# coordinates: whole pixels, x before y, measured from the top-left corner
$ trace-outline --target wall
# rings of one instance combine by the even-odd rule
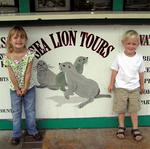
[[[72,21],[71,25],[46,25],[38,26],[36,23],[33,27],[26,25],[25,28],[30,38],[28,45],[31,49],[33,49],[37,52],[36,57],[36,61],[35,66],[39,60],[43,60],[50,66],[49,68],[53,73],[57,75],[60,71],[59,67],[59,63],[68,61],[74,63],[77,57],[81,56],[88,57],[88,63],[84,67],[83,76],[91,79],[97,82],[100,88],[102,94],[108,94],[107,87],[109,82],[110,74],[110,66],[114,58],[118,53],[122,51],[122,47],[120,42],[121,36],[126,30],[131,29],[136,29],[139,33],[141,37],[141,44],[138,50],[144,57],[147,72],[145,74],[145,93],[142,97],[141,103],[143,107],[139,113],[140,116],[139,121],[140,126],[149,126],[150,122],[149,121],[149,75],[149,34],[147,34],[148,28],[149,30],[149,25],[142,25],[144,26],[135,25],[137,22],[133,25],[110,25],[106,23],[108,25],[96,24],[94,26],[93,22],[89,25],[73,25],[77,21]],[[117,127],[117,123],[116,114],[112,112],[112,106],[113,94],[111,94],[111,98],[102,98],[94,99],[94,101],[81,108],[77,105],[87,100],[77,95],[71,96],[69,100],[64,97],[64,92],[59,89],[54,91],[50,88],[42,88],[44,89],[37,88],[37,114],[38,124],[40,128],[90,128],[113,127]],[[11,117],[10,98],[8,93],[9,89],[6,70],[2,62],[2,58],[5,51],[5,45],[4,43],[7,36],[8,31],[10,27],[1,27],[1,54],[1,87],[0,85],[2,91],[0,95],[1,96],[0,115],[0,129],[10,129],[12,126],[10,121]],[[99,51],[94,51],[92,48],[92,44],[91,40],[98,38],[108,43],[103,52],[102,51],[102,47]],[[130,125],[130,121],[128,117],[126,122],[129,127]],[[72,40],[68,43],[65,42],[67,37]],[[36,67],[34,66],[35,75],[35,79],[37,74]],[[61,40],[62,46],[56,46]],[[84,36],[86,32],[89,38],[85,37]],[[36,81],[37,85],[39,85],[38,79]],[[62,35],[59,41],[59,35]],[[71,32],[74,36],[70,36]],[[112,51],[108,49],[112,47]]]

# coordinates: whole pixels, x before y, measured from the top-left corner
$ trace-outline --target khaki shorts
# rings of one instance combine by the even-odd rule
[[[133,90],[129,90],[121,88],[115,88],[114,93],[115,93],[113,107],[113,111],[119,113],[126,113],[124,112],[134,113],[138,112],[140,109],[140,95],[139,88]]]

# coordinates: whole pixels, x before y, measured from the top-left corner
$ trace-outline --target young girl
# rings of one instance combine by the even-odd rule
[[[32,66],[34,55],[34,53],[28,50],[26,46],[27,40],[27,35],[25,31],[22,27],[18,26],[14,26],[10,31],[8,35],[7,42],[7,47],[8,51],[4,59],[4,62],[8,69],[10,86],[10,93],[12,110],[13,122],[13,133],[11,141],[12,144],[15,145],[19,144],[22,133],[21,127],[22,113],[22,104],[23,104],[25,112],[26,120],[27,131],[29,135],[32,135],[35,140],[40,140],[41,138],[40,134],[39,133],[36,128],[35,113],[35,90],[34,83],[32,79]]]
[[[113,110],[118,113],[119,125],[119,127],[116,136],[121,139],[125,138],[125,126],[124,122],[125,118],[125,114],[126,110],[130,113],[132,122],[132,130],[131,132],[135,140],[138,141],[142,140],[143,136],[138,128],[138,115],[137,113],[140,109],[140,94],[144,93],[144,71],[145,69],[143,59],[141,55],[136,52],[137,47],[138,49],[139,43],[139,34],[134,30],[128,30],[124,35],[122,40],[122,44],[124,48],[124,51],[117,56],[111,67],[112,71],[111,79],[110,84],[107,91],[111,92],[115,86],[114,92],[115,94],[115,98],[114,103]]]

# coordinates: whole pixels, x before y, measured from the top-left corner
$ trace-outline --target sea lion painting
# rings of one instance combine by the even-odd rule
[[[79,58],[78,56],[74,63],[74,65],[78,73],[82,74],[83,73],[84,65],[85,64],[88,62],[88,57],[79,56]]]
[[[48,66],[45,61],[41,60],[37,63],[37,81],[38,81],[40,85],[35,87],[40,88],[48,88],[52,90],[58,90],[59,88],[56,84],[56,74],[49,69]]]
[[[74,65],[78,73],[82,74],[83,73],[84,65],[85,64],[87,63],[88,59],[88,57],[79,56],[79,58],[78,56],[74,63]],[[63,72],[61,72],[57,74],[56,78],[57,82],[57,86],[60,86],[60,90],[65,91],[66,91],[67,84],[65,78],[65,76]]]
[[[60,89],[61,91],[65,91],[67,86],[67,85],[64,74],[62,71],[60,73],[56,74],[50,70],[48,64],[44,61],[43,60],[39,60],[39,62],[37,64],[37,80],[40,85],[36,86],[38,88],[47,88],[52,90],[56,90]],[[77,57],[76,61],[75,59],[74,65],[78,73],[82,73],[84,68],[84,64],[86,64],[88,60],[88,57],[79,56],[80,57]]]
[[[105,97],[109,98],[112,96],[108,95],[100,95],[100,90],[98,85],[97,82],[91,79],[86,78],[86,77],[79,73],[77,71],[75,67],[72,63],[68,62],[63,62],[65,63],[59,63],[60,69],[63,72],[65,76],[66,81],[68,88],[64,93],[65,98],[68,99],[69,99],[70,95],[73,95],[75,93],[81,97],[85,98],[89,99],[88,100],[78,105],[79,108],[81,108],[83,107],[94,100],[96,98],[101,97]]]

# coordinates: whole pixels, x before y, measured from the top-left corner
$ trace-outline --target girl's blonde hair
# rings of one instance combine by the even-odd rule
[[[139,35],[137,31],[133,30],[129,30],[125,32],[122,38],[122,42],[123,41],[129,38],[134,37],[139,39]]]
[[[21,26],[15,26],[9,31],[6,43],[6,46],[8,50],[8,52],[12,52],[13,51],[13,47],[11,43],[11,39],[13,35],[18,34],[20,34],[22,38],[26,38],[24,39],[28,40],[27,34],[23,27]]]

